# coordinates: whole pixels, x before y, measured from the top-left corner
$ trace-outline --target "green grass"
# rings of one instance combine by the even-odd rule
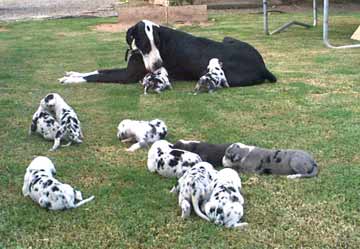
[[[202,94],[195,96],[189,94],[196,83],[175,82],[174,90],[158,95],[143,96],[138,84],[130,85],[103,84],[61,85],[55,80],[68,70],[82,71],[125,66],[123,59],[126,46],[123,33],[96,32],[90,27],[97,24],[117,21],[113,19],[73,19],[0,24],[5,31],[0,34],[0,248],[358,248],[360,241],[360,162],[359,149],[360,127],[360,50],[331,50],[324,47],[321,40],[321,27],[307,30],[296,26],[286,32],[269,37],[262,34],[262,16],[242,13],[217,12],[211,14],[212,25],[205,27],[183,27],[182,30],[217,40],[230,36],[249,42],[261,52],[269,68],[278,78],[278,83],[222,90],[212,95]],[[167,140],[188,139],[199,139],[217,143],[237,141],[269,148],[296,148],[312,152],[320,167],[319,177],[311,179],[290,181],[283,177],[242,175],[246,202],[246,221],[251,225],[245,230],[230,230],[208,223],[193,215],[187,220],[181,219],[176,197],[168,192],[175,181],[148,172],[146,168],[147,150],[141,150],[131,154],[124,152],[125,146],[116,139],[116,126],[124,118],[141,119],[161,118],[166,121],[170,132]],[[35,154],[49,156],[56,165],[59,179],[81,189],[85,196],[96,195],[95,201],[78,209],[64,212],[47,212],[21,194],[24,171]],[[56,152],[47,152],[53,144],[35,136],[28,136],[28,127],[39,100],[49,92],[59,92],[75,109],[82,122],[85,139],[84,144],[61,149]],[[331,18],[331,41],[335,44],[344,44],[360,22],[360,13],[338,13]],[[272,15],[272,28],[292,18],[302,21],[311,20],[310,13]]]

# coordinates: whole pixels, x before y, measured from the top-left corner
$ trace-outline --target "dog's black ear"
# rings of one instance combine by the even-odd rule
[[[155,26],[153,26],[153,34],[155,46],[159,49],[161,44],[160,43],[160,28]]]
[[[126,41],[130,48],[131,48],[132,41],[134,40],[134,32],[136,28],[136,26],[134,26],[130,27],[127,31],[126,37]]]

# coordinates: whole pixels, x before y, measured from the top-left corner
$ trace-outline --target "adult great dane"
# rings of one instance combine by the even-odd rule
[[[166,68],[169,74],[170,80],[189,81],[197,81],[206,71],[208,63],[211,58],[217,58],[223,62],[223,69],[226,75],[229,85],[233,87],[253,85],[262,83],[267,80],[270,82],[276,82],[276,78],[266,67],[262,57],[256,49],[247,43],[229,37],[225,37],[222,42],[213,41],[205,38],[197,37],[181,31],[158,25],[150,21],[143,20],[128,29],[126,36],[126,41],[130,48],[130,56],[127,67],[122,69],[117,69],[99,70],[88,73],[67,72],[59,81],[63,84],[89,82],[116,83],[126,84],[138,82],[144,77],[147,72],[152,72],[162,66]]]

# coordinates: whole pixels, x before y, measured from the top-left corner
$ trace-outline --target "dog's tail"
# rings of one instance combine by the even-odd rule
[[[270,83],[274,83],[277,82],[277,78],[267,69],[265,67],[264,78],[268,80],[269,80]]]
[[[200,207],[201,203],[198,202],[198,198],[194,197],[196,196],[192,194],[192,203],[195,213],[202,218],[208,221],[210,221],[208,217],[201,211]]]
[[[311,172],[310,172],[303,174],[298,174],[288,175],[287,178],[290,179],[305,178],[309,178],[317,176],[318,172],[318,165],[313,160],[312,165],[313,167]]]
[[[96,197],[92,196],[79,202],[75,204],[74,208],[77,208],[87,203],[88,202],[92,201],[92,200]]]

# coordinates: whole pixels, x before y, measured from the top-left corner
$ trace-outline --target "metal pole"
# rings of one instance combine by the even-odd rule
[[[324,0],[324,7],[323,30],[323,41],[325,45],[329,48],[343,49],[350,48],[360,48],[360,44],[349,45],[339,46],[335,46],[331,45],[328,39],[328,33],[329,27],[328,29],[329,21],[329,0]]]
[[[317,18],[318,20],[317,15],[317,4],[316,0],[313,0],[313,26],[316,27],[317,25]]]
[[[268,20],[267,2],[267,0],[263,0],[263,8],[264,24],[264,31],[266,35],[269,35]]]

